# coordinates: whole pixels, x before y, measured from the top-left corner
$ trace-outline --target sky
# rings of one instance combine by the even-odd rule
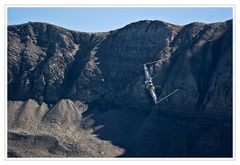
[[[130,23],[142,20],[160,20],[174,24],[183,25],[193,22],[201,22],[208,23],[225,21],[231,19],[232,19],[232,8],[228,7],[200,7],[202,8],[184,7],[180,8],[180,7],[140,7],[127,7],[123,8],[117,7],[93,7],[89,8],[83,7],[71,7],[67,8],[53,7],[9,7],[7,13],[7,17],[8,25],[11,25],[25,23],[30,21],[33,22],[45,22],[61,26],[68,29],[80,31],[85,32],[104,32],[117,29],[122,27]]]

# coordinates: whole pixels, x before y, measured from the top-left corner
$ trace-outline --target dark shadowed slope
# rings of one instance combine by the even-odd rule
[[[120,29],[104,33],[88,33],[73,31],[45,23],[28,23],[8,27],[8,128],[9,136],[8,144],[9,156],[32,157],[70,157],[115,157],[119,156],[148,157],[232,157],[232,20],[213,24],[193,23],[183,26],[174,25],[160,21],[149,21],[145,20],[130,24]],[[180,91],[158,105],[154,105],[149,93],[143,87],[144,78],[143,69],[143,63],[166,58],[164,63],[157,63],[150,68],[153,74],[160,74],[153,82],[161,87],[157,91],[160,96],[164,96],[177,87]]]

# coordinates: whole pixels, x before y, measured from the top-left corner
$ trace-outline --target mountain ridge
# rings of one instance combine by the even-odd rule
[[[11,136],[9,140],[9,155],[25,156],[59,156],[114,157],[119,156],[142,157],[219,157],[223,156],[231,157],[232,153],[232,39],[232,20],[210,24],[198,23],[192,23],[182,26],[175,25],[159,21],[145,21],[133,23],[112,31],[100,33],[87,33],[70,30],[50,24],[32,23],[8,27],[8,131]],[[143,87],[144,79],[143,64],[148,62],[165,59],[164,62],[150,66],[151,74],[157,74],[154,83],[160,87],[155,91],[160,98],[177,88],[181,90],[156,106],[149,93]],[[48,136],[53,137],[51,144],[46,143],[37,153],[38,149],[23,153],[17,144],[25,148],[22,142],[26,142],[28,147],[44,143]],[[35,140],[43,135],[47,135],[39,140]]]

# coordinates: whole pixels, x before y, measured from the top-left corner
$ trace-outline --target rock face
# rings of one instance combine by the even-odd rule
[[[8,26],[8,108],[9,156],[44,156],[111,157],[119,156],[168,157],[232,157],[232,20],[224,22],[208,24],[200,23],[193,23],[183,26],[174,25],[160,21],[149,21],[145,20],[133,23],[113,31],[102,33],[86,33],[68,30],[57,26],[45,23],[29,23],[18,25]],[[142,64],[164,58],[164,62],[155,64],[150,67],[152,74],[158,75],[153,82],[159,86],[157,93],[162,97],[178,87],[178,92],[160,104],[154,105],[149,93],[143,88],[144,76]],[[33,151],[25,153],[17,147],[22,145],[22,138],[30,146],[34,145],[33,140],[41,137],[37,146],[42,143],[47,145],[39,152]],[[46,138],[50,139],[48,144]]]

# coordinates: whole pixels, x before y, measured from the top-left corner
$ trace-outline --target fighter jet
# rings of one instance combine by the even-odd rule
[[[145,78],[146,79],[144,85],[147,90],[149,90],[155,104],[157,104],[166,99],[173,94],[179,90],[177,89],[175,89],[175,90],[164,97],[162,98],[157,98],[155,91],[155,88],[158,87],[154,85],[152,79],[154,78],[152,78],[148,69],[147,66],[148,65],[159,62],[160,61],[152,61],[154,62],[150,62],[143,65],[144,66]]]

